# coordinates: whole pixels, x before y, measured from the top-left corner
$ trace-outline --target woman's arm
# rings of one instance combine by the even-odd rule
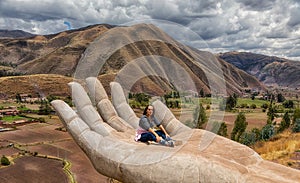
[[[154,129],[150,128],[149,127],[148,131],[155,135],[156,139],[156,142],[158,142],[162,140],[160,136],[156,133]]]
[[[166,131],[163,126],[163,125],[160,124],[158,127],[164,132],[166,136],[170,137],[170,136]]]

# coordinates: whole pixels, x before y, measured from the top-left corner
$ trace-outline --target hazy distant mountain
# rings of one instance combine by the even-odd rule
[[[294,61],[282,58],[246,52],[228,52],[226,53],[219,54],[219,57],[228,62],[245,71],[250,74],[254,75],[256,77],[262,82],[267,85],[276,86],[295,88],[300,88],[300,61]]]
[[[0,39],[7,38],[28,38],[33,36],[35,35],[21,30],[0,30]]]
[[[216,77],[224,72],[224,78],[226,81],[227,93],[242,93],[245,87],[265,90],[265,86],[254,77],[208,52],[204,52],[182,45],[174,40],[164,32],[155,26],[147,24],[140,24],[135,26],[125,27],[118,27],[107,25],[94,25],[74,30],[66,31],[50,35],[37,35],[33,37],[25,39],[0,39],[0,72],[1,70],[1,63],[7,72],[18,74],[58,74],[66,76],[73,76],[80,59],[89,44],[96,38],[110,30],[115,31],[116,35],[121,36],[114,41],[122,41],[119,39],[126,39],[131,41],[132,43],[122,47],[109,57],[99,74],[105,86],[114,79],[118,72],[127,64],[136,59],[153,55],[158,55],[164,58],[167,58],[177,63],[189,74],[196,86],[199,92],[202,88],[205,93],[210,93],[210,84],[205,74],[205,66],[209,65],[212,58],[221,64],[221,70],[214,71],[214,68],[206,72],[215,72]],[[151,94],[162,94],[171,90],[173,86],[166,79],[155,76],[156,72],[154,75],[140,79],[131,89],[134,92],[138,92],[145,91]],[[151,40],[147,40],[135,42],[137,38],[151,37]],[[195,62],[195,55],[201,56],[200,64]],[[164,63],[160,62],[156,68],[161,68],[165,67]],[[169,69],[169,72],[177,72],[179,75],[181,71]],[[124,81],[130,81],[132,78],[125,76]],[[138,70],[141,72],[147,76],[146,70]],[[177,44],[168,44],[173,42]],[[162,39],[166,41],[158,41]],[[213,64],[212,67],[217,67]]]

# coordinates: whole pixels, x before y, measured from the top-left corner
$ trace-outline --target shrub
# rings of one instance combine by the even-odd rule
[[[261,132],[261,139],[264,140],[268,140],[275,135],[275,129],[274,125],[270,124],[266,124],[262,129]]]
[[[294,102],[291,100],[288,100],[284,101],[282,105],[286,108],[293,108],[294,106]]]
[[[1,165],[7,166],[10,165],[10,162],[8,158],[4,155],[3,155],[1,159]]]
[[[293,126],[292,130],[295,134],[296,133],[300,132],[300,118],[297,118]]]
[[[268,104],[266,103],[264,103],[261,107],[261,108],[266,109],[268,108]]]
[[[240,106],[240,108],[247,108],[248,105],[244,103],[243,102]]]
[[[36,119],[41,123],[45,123],[46,122],[45,118],[41,117]]]
[[[240,139],[240,143],[241,143],[248,146],[252,145],[257,141],[256,136],[257,135],[253,132],[245,132],[241,135]]]
[[[210,109],[210,105],[209,104],[206,106],[206,110],[209,110]]]

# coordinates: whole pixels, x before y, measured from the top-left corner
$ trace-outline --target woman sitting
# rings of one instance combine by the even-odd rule
[[[154,116],[154,110],[153,106],[149,105],[144,109],[143,115],[140,119],[139,123],[139,127],[137,130],[135,140],[137,141],[146,142],[148,143],[152,141],[156,142],[162,145],[173,147],[174,147],[174,143],[170,137],[169,135],[161,124]]]

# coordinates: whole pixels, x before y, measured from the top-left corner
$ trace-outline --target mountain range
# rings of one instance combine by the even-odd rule
[[[258,78],[262,82],[266,85],[271,86],[279,87],[300,88],[300,61],[294,61],[286,59],[273,56],[268,56],[260,54],[256,54],[247,52],[228,52],[226,53],[222,53],[217,55],[222,59],[229,63],[230,63],[252,75]]]
[[[130,68],[136,68],[131,73],[136,72],[145,77],[137,78],[127,72],[122,77],[122,82],[136,81],[127,89],[133,92],[145,92],[155,95],[161,95],[174,89],[174,85],[170,79],[162,77],[174,72],[173,76],[179,77],[184,71],[191,79],[195,84],[197,91],[203,90],[207,94],[212,92],[211,89],[215,81],[208,78],[207,73],[212,73],[216,75],[223,73],[222,77],[225,79],[226,91],[229,94],[235,93],[242,94],[246,88],[253,88],[265,91],[267,90],[265,84],[270,85],[299,87],[299,62],[295,62],[283,59],[250,53],[245,53],[231,52],[220,54],[214,54],[198,50],[179,43],[156,26],[149,24],[140,24],[127,27],[121,27],[104,24],[99,24],[77,29],[65,31],[56,34],[24,36],[19,39],[17,35],[13,36],[8,36],[3,33],[0,36],[0,62],[1,86],[6,80],[6,85],[12,85],[5,90],[0,88],[0,96],[9,97],[23,91],[14,91],[13,87],[14,83],[7,82],[6,76],[15,76],[20,75],[24,78],[31,75],[35,76],[35,81],[40,81],[37,74],[44,74],[59,75],[60,80],[70,81],[70,78],[74,77],[80,64],[84,64],[92,68],[97,67],[97,62],[91,64],[89,59],[85,59],[99,50],[104,49],[113,43],[118,44],[123,41],[131,43],[122,46],[115,51],[109,56],[97,75],[108,91],[109,82],[113,81],[124,69],[126,65],[131,64]],[[49,77],[47,82],[53,84],[52,89],[43,89],[44,84],[36,82],[37,87],[46,95],[55,91],[55,95],[60,95],[59,91],[63,86],[64,82],[59,81],[60,85],[56,85],[57,77]],[[142,68],[139,64],[137,60],[141,58],[156,65],[149,67],[154,70],[149,75],[149,69]],[[112,33],[116,36],[106,47],[107,42],[101,42],[101,38]],[[169,60],[181,67],[169,67],[165,64]],[[161,73],[161,68],[168,71]],[[60,94],[65,95],[66,89]],[[91,46],[95,50],[91,53]],[[31,90],[26,90],[26,92],[31,92]],[[284,74],[276,74],[284,72]]]
[[[34,36],[35,35],[21,30],[0,30],[0,38],[9,38],[13,39],[18,38],[26,38]]]

